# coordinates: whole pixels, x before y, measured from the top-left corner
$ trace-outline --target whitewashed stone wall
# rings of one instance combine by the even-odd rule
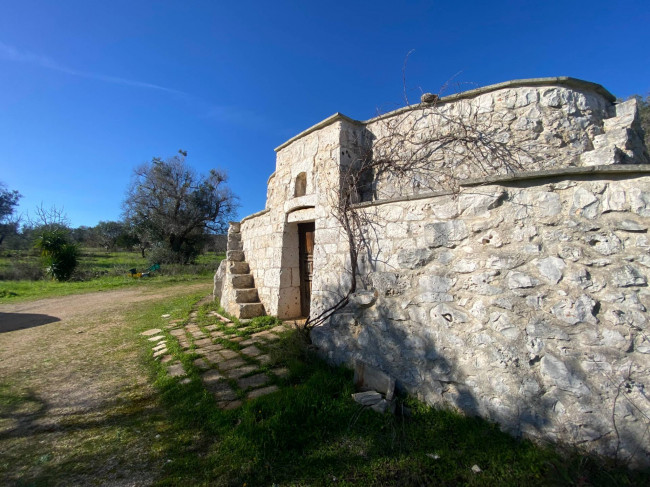
[[[580,444],[610,456],[618,449],[620,458],[634,457],[634,462],[649,464],[650,370],[650,332],[646,310],[650,303],[647,284],[650,264],[650,176],[645,173],[630,176],[592,175],[466,187],[459,194],[369,206],[364,210],[376,224],[366,230],[372,237],[372,251],[363,258],[362,269],[366,289],[377,293],[376,303],[368,308],[353,304],[311,334],[314,341],[332,362],[350,364],[359,358],[396,377],[400,386],[431,404],[443,404],[496,421],[509,432]],[[341,292],[341,277],[347,249],[342,240],[336,253],[331,245],[321,287]],[[362,291],[359,302],[368,303]]]

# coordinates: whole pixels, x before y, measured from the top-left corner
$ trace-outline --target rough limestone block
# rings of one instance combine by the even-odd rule
[[[390,401],[393,399],[395,388],[395,379],[381,371],[358,359],[355,363],[354,382],[356,389],[362,391],[377,391],[385,395],[386,399]]]

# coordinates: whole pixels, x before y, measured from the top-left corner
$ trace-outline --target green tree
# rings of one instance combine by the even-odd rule
[[[17,234],[19,221],[14,216],[15,209],[21,196],[19,192],[15,190],[8,190],[5,184],[0,182],[0,246],[7,235]]]
[[[200,175],[186,164],[186,152],[180,151],[178,155],[164,160],[157,158],[135,169],[132,181],[123,205],[126,219],[142,234],[141,241],[146,234],[155,245],[156,260],[163,262],[173,262],[188,263],[200,252],[206,233],[225,231],[228,220],[234,217],[237,204],[237,199],[227,185],[227,177],[223,171],[211,169],[207,176]]]

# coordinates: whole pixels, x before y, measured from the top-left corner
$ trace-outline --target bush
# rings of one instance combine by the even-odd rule
[[[36,243],[36,247],[40,249],[41,253],[42,262],[45,268],[46,273],[58,281],[66,281],[70,279],[78,263],[79,249],[77,245],[70,242],[69,232],[65,229],[61,228],[45,230],[40,234]]]

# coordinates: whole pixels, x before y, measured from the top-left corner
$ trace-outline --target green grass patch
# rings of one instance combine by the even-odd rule
[[[208,254],[200,256],[195,264],[187,265],[162,265],[160,271],[152,272],[150,277],[134,278],[129,275],[129,269],[135,268],[139,272],[146,271],[150,266],[137,252],[107,252],[97,249],[83,249],[79,266],[72,279],[66,282],[59,282],[48,279],[10,279],[0,280],[0,303],[7,303],[88,292],[111,290],[126,287],[150,287],[163,286],[183,282],[202,282],[211,279],[220,261],[224,258],[223,254]],[[33,275],[34,268],[39,269],[38,255],[32,251],[11,251],[0,255],[0,275]],[[15,273],[9,272],[10,267]]]

